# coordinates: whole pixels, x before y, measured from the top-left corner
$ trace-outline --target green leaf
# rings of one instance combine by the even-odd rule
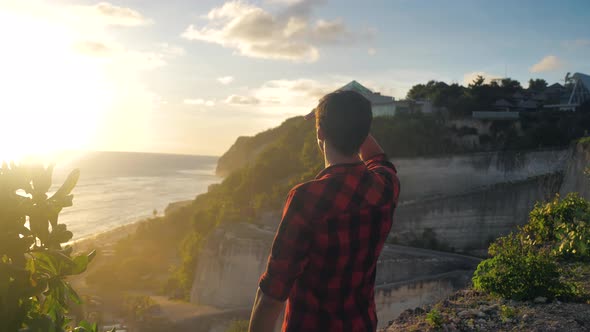
[[[60,244],[68,241],[73,237],[73,233],[67,230],[67,228],[65,224],[59,224],[54,226],[48,240],[48,245],[54,245],[58,247],[59,247]]]
[[[79,169],[74,169],[68,176],[64,183],[55,193],[50,199],[62,199],[69,195],[72,191],[76,185],[80,175],[80,173]]]
[[[81,255],[73,258],[73,261],[75,264],[73,268],[70,272],[69,274],[76,275],[84,272],[86,269],[90,261],[90,259],[88,255]]]

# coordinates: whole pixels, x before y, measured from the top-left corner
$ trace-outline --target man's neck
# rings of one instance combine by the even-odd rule
[[[358,154],[351,155],[349,156],[343,155],[332,148],[328,146],[325,146],[324,161],[325,159],[325,167],[341,164],[348,164],[357,163],[362,161],[358,155]]]

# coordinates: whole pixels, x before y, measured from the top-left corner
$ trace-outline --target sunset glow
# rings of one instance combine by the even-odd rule
[[[72,47],[75,40],[75,31],[70,27],[38,17],[24,15],[16,12],[1,12],[0,17],[0,38],[11,47],[4,50],[0,64],[0,89],[3,93],[0,105],[3,127],[0,133],[0,159],[17,159],[28,154],[46,154],[65,149],[82,149],[87,148],[95,133],[98,124],[109,103],[110,95],[109,87],[100,63],[77,54]]]
[[[0,56],[0,112],[3,128],[0,132],[0,159],[12,159],[20,156],[63,150],[133,151],[209,155],[221,155],[240,136],[249,136],[278,125],[288,118],[308,113],[321,96],[354,80],[376,92],[403,100],[412,86],[432,80],[467,85],[480,74],[490,79],[507,76],[526,84],[531,77],[562,83],[566,72],[589,72],[590,38],[580,2],[539,6],[533,0],[521,5],[508,1],[475,5],[468,0],[448,3],[413,1],[375,1],[358,16],[360,2],[292,0],[158,1],[0,0],[0,37],[4,45]],[[555,17],[565,29],[556,29],[536,17]]]

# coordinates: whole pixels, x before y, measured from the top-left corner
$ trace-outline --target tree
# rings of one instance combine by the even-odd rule
[[[503,91],[507,96],[511,95],[516,92],[517,92],[523,89],[519,81],[511,79],[512,78],[503,78],[501,81],[501,86]]]
[[[481,87],[483,84],[484,86],[485,79],[482,75],[477,75],[473,82],[469,84],[468,88]]]
[[[530,79],[528,83],[528,89],[532,91],[538,92],[542,92],[547,88],[548,84],[544,79]]]

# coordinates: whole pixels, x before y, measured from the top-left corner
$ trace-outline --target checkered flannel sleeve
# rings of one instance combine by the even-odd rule
[[[394,194],[393,196],[395,205],[397,205],[400,189],[400,185],[399,180],[397,176],[397,171],[394,165],[388,159],[386,155],[382,153],[374,156],[365,161],[366,166],[369,170],[374,172],[380,176],[388,187],[392,189]]]
[[[304,201],[303,197],[304,193],[294,188],[289,193],[284,209],[282,219],[271,250],[266,270],[260,279],[259,286],[264,294],[279,301],[285,301],[288,297],[295,280],[302,274],[308,262],[308,258],[307,254],[310,246],[311,236],[310,224],[305,211]]]

